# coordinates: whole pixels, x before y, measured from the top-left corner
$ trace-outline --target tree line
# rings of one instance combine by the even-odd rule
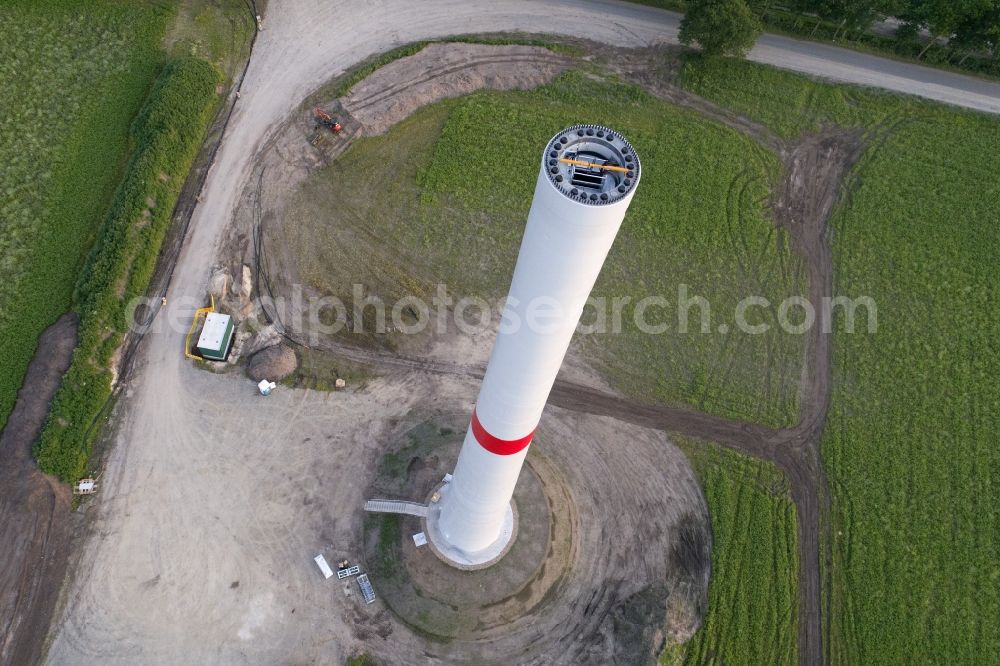
[[[742,55],[746,53],[762,30],[762,20],[769,20],[777,12],[782,12],[817,17],[833,27],[832,38],[866,35],[881,20],[892,17],[900,21],[893,37],[899,41],[917,42],[922,35],[927,39],[913,55],[920,60],[936,45],[947,45],[951,52],[960,52],[959,60],[953,64],[962,66],[969,57],[992,60],[994,66],[1000,55],[1000,0],[783,0],[779,3],[772,0],[687,0],[685,17],[681,25],[681,41],[686,44],[696,44],[708,55]],[[821,23],[817,21],[813,26],[813,34]]]

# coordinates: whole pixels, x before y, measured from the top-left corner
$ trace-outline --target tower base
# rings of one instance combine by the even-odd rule
[[[510,549],[516,540],[518,523],[518,515],[513,499],[508,507],[502,530],[497,540],[484,549],[473,552],[464,551],[449,543],[439,529],[439,521],[442,507],[450,489],[450,483],[443,483],[435,489],[431,496],[438,492],[440,499],[436,502],[429,502],[427,516],[423,521],[428,543],[437,557],[451,566],[464,570],[475,570],[487,568],[500,560]]]

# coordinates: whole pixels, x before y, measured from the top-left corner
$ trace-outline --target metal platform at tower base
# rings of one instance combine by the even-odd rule
[[[374,590],[368,578],[367,574],[360,574],[357,579],[363,597],[366,603],[370,604],[374,602],[376,597]]]
[[[414,502],[399,500],[373,499],[365,503],[364,510],[367,512],[400,514],[426,518],[428,511],[427,505],[421,504]]]

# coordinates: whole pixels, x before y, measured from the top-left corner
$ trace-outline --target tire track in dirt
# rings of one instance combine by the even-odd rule
[[[800,422],[789,431],[777,433],[776,461],[792,479],[792,497],[796,504],[798,525],[799,590],[799,661],[803,664],[819,664],[823,662],[821,595],[822,583],[820,521],[828,524],[829,490],[820,455],[820,441],[828,412],[831,390],[832,328],[820,305],[833,296],[833,258],[827,222],[843,195],[850,170],[862,155],[866,142],[859,131],[830,128],[801,138],[781,154],[786,171],[774,204],[775,223],[790,233],[794,250],[803,258],[808,276],[809,300],[819,311],[818,324],[811,329],[804,361],[806,381],[801,393]]]
[[[71,512],[72,498],[69,487],[40,471],[32,457],[32,446],[41,431],[52,399],[69,364],[76,344],[77,317],[67,312],[39,336],[38,350],[30,363],[14,409],[0,437],[0,453],[4,461],[0,469],[0,562],[4,562],[0,576],[0,664],[35,664],[41,657],[49,619],[56,605],[63,573],[67,563],[74,520]]]
[[[403,82],[393,86],[385,88],[370,96],[354,100],[349,93],[344,99],[344,107],[352,113],[364,109],[398,95],[419,85],[443,78],[449,75],[482,65],[508,64],[517,63],[537,66],[543,64],[548,64],[564,66],[571,62],[570,58],[554,54],[550,56],[534,54],[524,54],[507,56],[473,56],[460,65],[440,69],[426,76]]]

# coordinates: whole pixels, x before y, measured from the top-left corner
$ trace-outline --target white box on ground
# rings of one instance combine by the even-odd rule
[[[426,536],[424,532],[419,532],[412,535],[412,538],[414,542],[416,547],[420,547],[426,545],[427,541]]]
[[[333,576],[333,572],[322,554],[315,556],[314,560],[324,576],[325,579],[329,579]]]

